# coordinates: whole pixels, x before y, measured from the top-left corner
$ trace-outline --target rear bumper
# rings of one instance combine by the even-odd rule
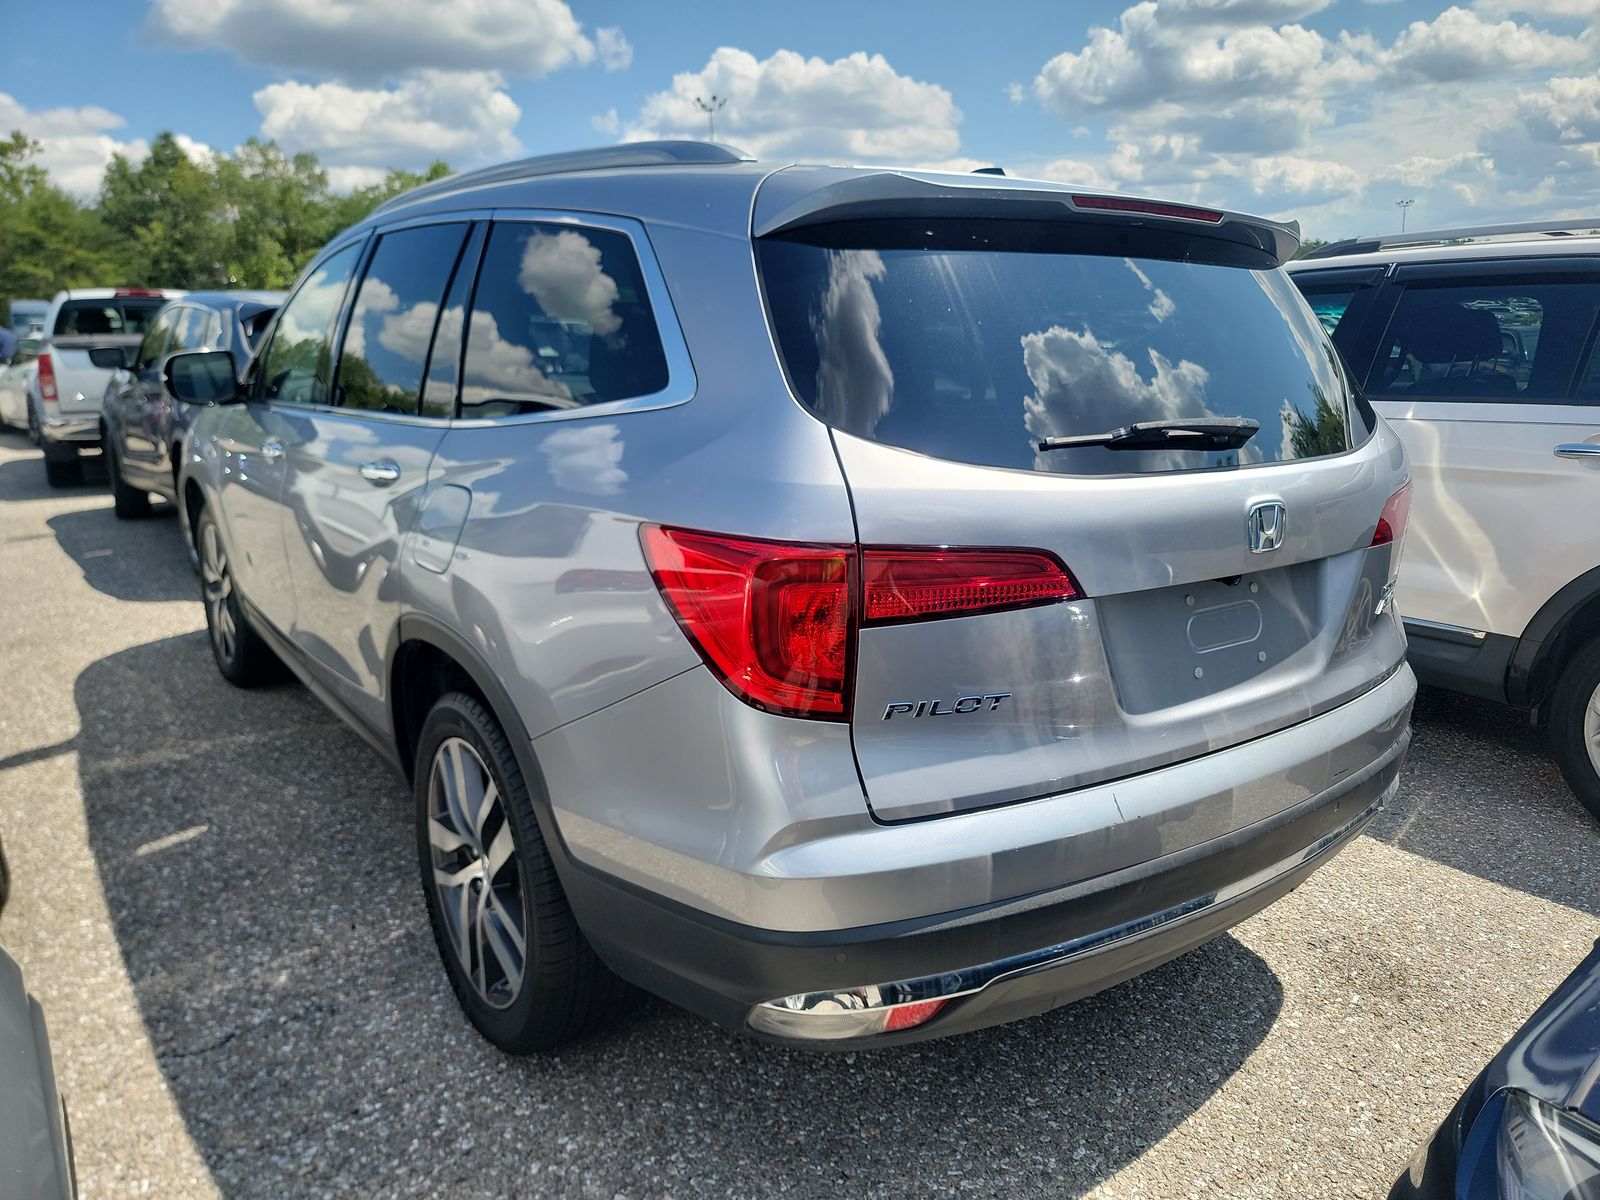
[[[1410,740],[1403,720],[1386,752],[1361,770],[1267,819],[1193,847],[1066,886],[997,903],[883,924],[817,932],[780,931],[741,925],[671,902],[583,867],[567,872],[567,889],[587,935],[605,960],[620,974],[706,1017],[766,1039],[830,1048],[876,1047],[959,1033],[1039,1013],[1111,986],[1205,942],[1293,889],[1360,831],[1392,793]],[[772,1019],[769,1002],[802,994],[853,990],[895,1003],[918,997],[950,1000],[934,1018],[913,1029],[872,1035],[817,1038],[795,1022]]]
[[[73,446],[80,448],[97,446],[100,441],[99,420],[97,415],[43,417],[38,425],[41,438],[46,445]]]

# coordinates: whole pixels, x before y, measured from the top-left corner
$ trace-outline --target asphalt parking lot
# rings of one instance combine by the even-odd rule
[[[195,584],[171,513],[119,524],[96,472],[78,490],[47,490],[36,452],[14,433],[0,437],[0,825],[15,879],[0,935],[44,1005],[71,1114],[83,1197],[497,1195],[581,1197],[969,1194],[1131,1197],[1377,1197],[1473,1074],[1600,935],[1600,831],[1568,794],[1540,738],[1503,709],[1429,692],[1418,700],[1414,747],[1397,802],[1366,835],[1296,893],[1203,949],[1099,996],[1025,1023],[898,1051],[819,1057],[747,1042],[652,1001],[615,1031],[555,1057],[512,1061],[480,1041],[457,1011],[435,956],[417,883],[404,790],[360,740],[294,684],[245,695],[222,682],[209,659]]]

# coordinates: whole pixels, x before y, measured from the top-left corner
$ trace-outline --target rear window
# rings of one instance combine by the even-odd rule
[[[843,225],[807,240],[769,239],[758,243],[759,266],[779,350],[798,398],[825,422],[855,436],[952,461],[1052,473],[1121,474],[1223,468],[1312,457],[1349,449],[1354,415],[1358,442],[1369,427],[1352,405],[1332,343],[1282,271],[1139,255],[1137,242],[1124,242],[1128,255],[1068,252],[1049,228],[930,222]],[[1259,422],[1259,431],[1240,449],[1039,449],[1046,437],[1104,433],[1134,422],[1239,416]]]
[[[59,310],[53,332],[55,336],[91,336],[145,333],[165,303],[164,299],[154,298],[146,301],[113,299],[65,301]]]

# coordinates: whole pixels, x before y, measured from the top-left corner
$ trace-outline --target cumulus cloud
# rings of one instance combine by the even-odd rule
[[[1106,148],[1098,153],[1077,150],[1065,163],[1083,183],[1096,181],[1295,216],[1342,221],[1400,196],[1419,196],[1432,224],[1484,218],[1470,210],[1498,202],[1507,212],[1538,204],[1584,205],[1595,190],[1596,134],[1586,118],[1591,89],[1600,90],[1600,11],[1591,0],[1482,0],[1470,7],[1452,4],[1428,19],[1412,20],[1388,40],[1319,22],[1316,30],[1299,23],[1328,6],[1315,0],[1143,0],[1043,63],[1028,88],[1037,104],[1077,125],[1088,112],[1105,120]],[[1066,178],[1056,164],[1044,162],[1037,172]]]
[[[763,60],[741,49],[722,47],[714,52],[702,70],[675,75],[669,89],[651,94],[625,132],[628,139],[705,136],[706,116],[695,104],[697,97],[727,97],[727,106],[717,117],[717,136],[764,157],[806,156],[860,161],[919,162],[952,159],[958,147],[961,114],[946,89],[899,74],[882,55],[859,52],[831,61],[782,49]]]
[[[601,27],[596,30],[595,43],[600,64],[608,71],[618,71],[627,69],[633,61],[633,47],[618,27]]]
[[[37,162],[48,170],[53,183],[81,197],[98,191],[106,167],[116,153],[138,161],[148,153],[148,143],[142,138],[121,139],[112,132],[122,130],[126,123],[120,115],[98,106],[68,107],[31,111],[7,93],[0,92],[0,130],[18,129],[41,144]],[[186,152],[202,145],[182,137]]]
[[[1391,48],[1377,57],[1384,67],[1430,80],[1482,80],[1487,75],[1506,75],[1526,69],[1571,67],[1593,57],[1594,47],[1584,38],[1550,33],[1508,19],[1496,23],[1485,20],[1472,11],[1452,6],[1430,22],[1415,21],[1403,31]]]
[[[228,51],[248,61],[293,68],[360,82],[371,82],[425,68],[483,71],[538,77],[565,66],[591,63],[599,52],[608,67],[632,50],[616,29],[599,32],[605,39],[598,50],[564,0],[481,0],[442,7],[432,0],[154,0],[149,17],[151,31],[167,45]]]
[[[334,168],[420,166],[435,158],[475,161],[515,155],[521,147],[513,132],[522,111],[504,90],[502,77],[493,71],[425,71],[392,87],[360,88],[337,82],[313,84],[289,81],[270,84],[253,94],[264,136],[277,140],[290,152],[311,151],[328,159]]]

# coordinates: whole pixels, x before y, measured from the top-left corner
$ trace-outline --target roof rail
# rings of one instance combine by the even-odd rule
[[[1554,237],[1600,234],[1600,217],[1592,219],[1574,219],[1521,222],[1447,229],[1364,236],[1331,243],[1304,255],[1302,260],[1320,259],[1367,253],[1400,247],[1430,245],[1473,239],[1488,239],[1528,234],[1542,234]]]
[[[385,202],[374,209],[374,215],[420,200],[470,187],[550,175],[609,169],[675,165],[713,165],[752,161],[752,156],[726,144],[689,140],[660,140],[637,142],[536,156],[450,176],[423,184]]]

